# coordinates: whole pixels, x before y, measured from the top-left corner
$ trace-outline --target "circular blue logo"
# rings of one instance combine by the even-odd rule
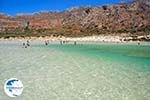
[[[23,91],[23,85],[21,81],[16,78],[10,78],[12,79],[8,79],[5,83],[4,86],[4,90],[6,94],[10,97],[16,97],[21,95]]]

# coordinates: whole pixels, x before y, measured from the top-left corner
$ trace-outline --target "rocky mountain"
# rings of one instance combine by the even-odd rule
[[[44,35],[52,36],[50,35],[59,36],[85,36],[89,35],[106,34],[117,34],[138,35],[143,35],[150,34],[150,0],[134,0],[136,1],[125,3],[121,3],[113,5],[107,5],[92,7],[81,7],[71,8],[71,9],[60,12],[52,12],[48,11],[31,14],[19,14],[15,16],[11,16],[3,14],[0,14],[0,36],[31,36],[46,36]]]

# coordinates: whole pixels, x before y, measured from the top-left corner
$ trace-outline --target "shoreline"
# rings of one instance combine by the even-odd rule
[[[34,41],[61,41],[72,42],[76,42],[74,41],[79,42],[118,42],[116,43],[120,42],[118,43],[129,42],[150,42],[150,35],[146,37],[142,36],[139,36],[136,38],[131,37],[127,36],[114,36],[106,35],[108,36],[104,35],[94,35],[96,36],[92,36],[78,37],[58,37],[60,36],[56,37],[49,36],[41,37],[33,37],[35,36],[29,37],[15,37],[3,38],[5,37],[0,38],[0,41],[27,41],[25,40]],[[146,40],[148,41],[143,41]]]

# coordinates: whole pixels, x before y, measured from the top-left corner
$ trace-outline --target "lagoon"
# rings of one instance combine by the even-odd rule
[[[140,46],[135,43],[110,43],[88,42],[78,42],[77,45],[69,44],[60,45],[59,42],[55,42],[51,43],[47,46],[44,45],[44,43],[40,42],[31,43],[31,46],[27,48],[22,48],[22,44],[18,41],[0,41],[0,100],[13,100],[9,97],[3,92],[3,87],[6,80],[10,78],[17,78],[22,81],[24,86],[24,90],[21,96],[15,98],[15,100],[148,100],[150,97],[150,44],[146,43],[142,43]]]

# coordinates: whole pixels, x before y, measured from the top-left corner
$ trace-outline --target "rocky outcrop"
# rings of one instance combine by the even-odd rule
[[[30,32],[24,30],[30,30],[31,35],[32,33],[37,34],[55,34],[59,35],[76,36],[81,36],[97,34],[112,34],[112,33],[116,34],[120,34],[125,33],[131,35],[141,35],[150,34],[150,4],[149,0],[135,0],[134,2],[115,4],[117,5],[108,5],[92,7],[80,7],[74,8],[61,12],[50,12],[48,11],[31,14],[25,15],[27,14],[22,14],[14,16],[14,17],[3,14],[0,14],[0,34],[6,33],[9,34],[10,32],[13,33],[13,30],[16,30],[23,34],[26,32]],[[43,30],[41,31],[35,31],[37,30]]]

